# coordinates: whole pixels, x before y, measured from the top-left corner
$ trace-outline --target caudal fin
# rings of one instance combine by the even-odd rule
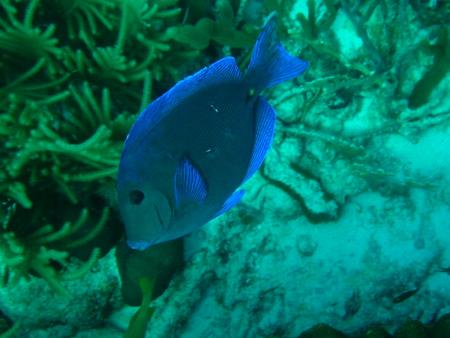
[[[276,29],[276,14],[271,14],[258,38],[254,47],[250,62],[245,75],[250,86],[258,92],[265,88],[270,87],[282,82],[296,77],[305,71],[308,66],[308,62],[299,59],[288,54],[278,40]]]

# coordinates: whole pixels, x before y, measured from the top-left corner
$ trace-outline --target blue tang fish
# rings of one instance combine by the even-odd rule
[[[235,206],[245,193],[237,189],[255,173],[261,165],[272,142],[276,117],[274,110],[260,94],[263,89],[293,78],[305,71],[308,63],[288,54],[279,42],[276,32],[276,19],[273,14],[267,21],[255,44],[247,70],[241,73],[233,57],[225,57],[179,82],[167,92],[150,104],[139,116],[126,139],[119,167],[117,187],[120,213],[125,224],[127,243],[132,249],[143,250],[155,244],[175,239],[188,234]]]

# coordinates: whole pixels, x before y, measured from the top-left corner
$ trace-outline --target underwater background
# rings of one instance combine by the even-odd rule
[[[284,0],[154,0],[1,0],[0,11],[0,337],[391,337],[450,337],[450,1],[431,0]],[[234,56],[244,70],[265,17],[276,11],[280,41],[291,54],[309,62],[309,68],[301,77],[268,90],[264,94],[277,112],[275,139],[262,168],[245,185],[246,195],[239,205],[185,238],[157,245],[141,253],[127,248],[123,241],[124,231],[117,208],[116,193],[117,168],[125,137],[139,112],[178,81],[228,54]]]

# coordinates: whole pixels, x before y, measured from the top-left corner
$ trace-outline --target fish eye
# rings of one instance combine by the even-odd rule
[[[144,199],[144,193],[140,190],[132,190],[129,194],[129,200],[131,204],[135,205],[139,205]]]

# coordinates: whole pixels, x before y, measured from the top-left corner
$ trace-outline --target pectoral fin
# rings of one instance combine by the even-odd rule
[[[199,171],[189,159],[183,158],[176,169],[174,180],[175,191],[174,192],[175,198],[175,202],[177,209],[184,201],[193,201],[199,203],[203,203],[207,196],[207,186],[205,181],[201,175]]]

